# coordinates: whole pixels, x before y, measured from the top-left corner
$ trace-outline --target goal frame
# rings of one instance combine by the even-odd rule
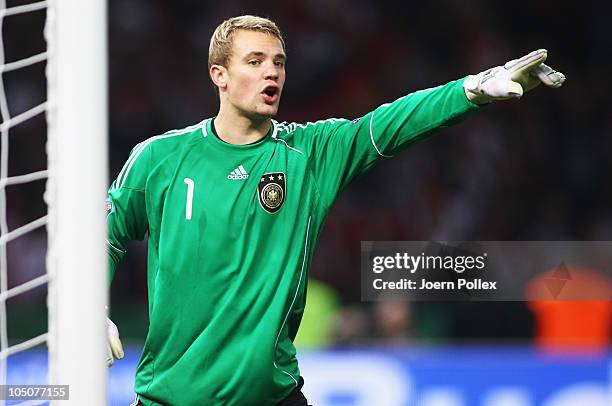
[[[107,80],[107,0],[48,0],[45,33],[48,48],[47,79],[48,88],[47,131],[48,178],[46,196],[48,207],[48,241],[47,268],[49,276],[48,289],[48,320],[49,376],[50,384],[69,385],[69,404],[107,405],[106,334],[105,318],[108,299],[107,260],[105,244],[106,225],[104,216],[107,182],[108,87]]]

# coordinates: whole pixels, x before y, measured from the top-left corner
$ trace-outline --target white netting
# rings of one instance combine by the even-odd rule
[[[0,113],[1,117],[0,132],[0,384],[7,384],[7,357],[45,343],[49,334],[45,333],[9,344],[9,333],[7,313],[7,300],[15,297],[47,283],[49,275],[45,274],[17,284],[9,289],[9,281],[7,247],[9,243],[26,234],[43,227],[47,222],[46,215],[13,227],[9,230],[7,191],[7,187],[26,184],[42,180],[47,177],[47,170],[41,170],[9,176],[11,133],[17,126],[44,113],[47,107],[46,101],[40,99],[35,105],[11,115],[6,87],[7,82],[6,73],[27,69],[46,61],[48,52],[40,52],[13,60],[7,61],[5,57],[5,41],[19,41],[24,38],[5,38],[5,19],[32,13],[44,13],[48,2],[44,1],[29,4],[7,7],[6,0],[0,0],[0,61]],[[43,132],[37,136],[40,143],[36,148],[44,151],[45,133]],[[35,255],[44,258],[44,253],[21,252],[16,255],[25,257]],[[20,403],[31,405],[44,403],[39,401],[31,401]],[[16,317],[28,318],[28,314],[20,314]],[[38,29],[41,38],[43,29],[41,25]],[[5,404],[5,400],[0,400],[0,404]],[[36,382],[37,385],[48,382]],[[39,80],[44,81],[44,75]],[[24,165],[17,165],[18,168]]]

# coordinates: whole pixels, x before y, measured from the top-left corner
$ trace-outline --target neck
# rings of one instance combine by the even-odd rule
[[[214,120],[215,128],[220,139],[230,144],[243,145],[257,142],[263,138],[268,133],[271,122],[271,118],[267,118],[255,119],[238,114],[230,114],[222,109]]]

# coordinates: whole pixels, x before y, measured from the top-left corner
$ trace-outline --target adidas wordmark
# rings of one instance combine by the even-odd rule
[[[235,180],[244,180],[248,179],[249,175],[248,174],[242,165],[240,165],[227,176],[228,179]]]

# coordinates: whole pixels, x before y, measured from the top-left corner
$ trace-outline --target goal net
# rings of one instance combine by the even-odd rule
[[[106,2],[102,0],[0,0],[0,355],[0,385],[69,385],[69,401],[60,404],[106,405],[105,329],[105,310],[107,294],[104,209],[105,203],[107,153]],[[48,369],[42,376],[44,381],[24,382],[27,376],[11,374],[11,368],[19,365],[20,355],[47,348]],[[50,400],[22,399],[21,403],[1,398],[0,404],[47,405]],[[37,331],[36,303],[46,304],[46,319]]]

